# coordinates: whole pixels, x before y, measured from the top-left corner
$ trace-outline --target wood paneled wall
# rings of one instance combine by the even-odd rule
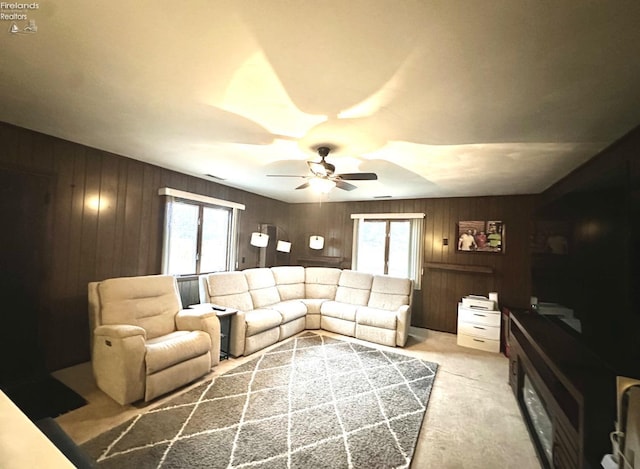
[[[13,126],[0,123],[0,164],[7,168],[49,175],[53,181],[51,224],[48,280],[50,288],[41,326],[48,369],[54,370],[89,360],[89,338],[87,304],[87,282],[113,277],[158,274],[161,268],[162,228],[164,213],[162,197],[158,195],[158,188],[169,187],[245,204],[247,209],[241,213],[239,228],[239,268],[256,267],[259,250],[249,245],[248,239],[259,223],[271,223],[286,226],[288,205],[278,201],[161,168]],[[98,196],[102,203],[100,210],[91,209],[89,200]],[[10,220],[5,219],[6,229],[10,229]]]
[[[170,187],[245,204],[247,209],[240,214],[239,245],[239,270],[258,266],[259,249],[249,245],[250,234],[262,223],[273,224],[285,230],[293,243],[290,259],[294,264],[298,257],[321,255],[343,257],[345,267],[350,265],[353,225],[349,214],[371,212],[424,212],[426,216],[424,239],[425,263],[489,266],[494,274],[468,273],[425,268],[422,290],[415,296],[413,325],[451,332],[456,331],[456,304],[464,294],[499,291],[502,302],[517,306],[526,306],[530,292],[528,236],[533,196],[430,199],[344,203],[288,204],[225,186],[10,125],[0,123],[0,164],[7,167],[51,176],[53,184],[48,281],[50,287],[43,325],[47,368],[54,370],[89,360],[89,337],[87,311],[87,282],[111,277],[156,274],[161,268],[163,201],[157,192],[160,187]],[[502,219],[506,225],[506,254],[456,253],[456,221],[472,219]],[[325,249],[319,252],[308,250],[308,237],[313,234],[325,235]],[[91,209],[88,203],[92,197],[101,197],[101,210]],[[182,290],[190,299],[193,295],[195,285],[184,284]],[[449,238],[449,246],[441,246],[444,237]]]
[[[521,307],[528,305],[530,294],[530,271],[529,238],[530,222],[535,196],[502,196],[497,197],[448,198],[375,201],[348,203],[296,204],[290,207],[290,232],[295,233],[292,249],[292,259],[321,255],[343,257],[343,266],[351,266],[353,222],[349,216],[353,213],[425,213],[424,238],[424,269],[422,289],[414,295],[412,325],[456,333],[457,325],[457,304],[461,297],[470,294],[486,294],[491,291],[498,291],[501,304]],[[501,254],[472,252],[464,253],[456,251],[457,237],[457,222],[461,220],[502,220],[505,224],[505,252]],[[314,234],[325,236],[325,248],[321,251],[313,251],[308,248],[308,237]],[[492,273],[452,270],[441,264],[452,264],[461,269],[471,266]],[[448,247],[442,244],[445,238],[449,241]]]

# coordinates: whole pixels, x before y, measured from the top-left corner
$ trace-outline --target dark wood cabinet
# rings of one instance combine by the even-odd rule
[[[615,374],[611,371],[564,329],[546,317],[525,311],[510,311],[509,345],[509,381],[544,467],[561,468],[597,468],[603,455],[610,452],[609,433],[614,429],[615,413]]]

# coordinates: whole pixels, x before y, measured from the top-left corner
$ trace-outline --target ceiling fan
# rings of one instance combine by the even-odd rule
[[[345,181],[350,180],[377,180],[377,174],[373,173],[349,173],[335,174],[335,166],[324,159],[329,155],[331,149],[327,146],[319,146],[317,151],[321,159],[320,161],[307,161],[311,174],[307,176],[291,175],[267,175],[270,177],[301,177],[309,180],[294,189],[304,189],[308,187],[313,187],[323,192],[328,192],[334,187],[349,191],[356,189],[358,187]]]

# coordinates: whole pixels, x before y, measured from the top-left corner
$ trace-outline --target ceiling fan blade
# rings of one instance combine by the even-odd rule
[[[307,182],[295,188],[296,190],[300,189],[304,189],[308,187],[309,187],[309,183]]]
[[[267,177],[294,177],[301,178],[305,178],[308,176],[297,175],[293,175],[275,174],[268,174]]]
[[[357,188],[356,186],[346,182],[340,180],[336,180],[336,187],[341,189],[349,191],[353,190]]]
[[[335,176],[343,180],[378,180],[377,174],[373,173],[345,173],[343,174],[339,174]]]

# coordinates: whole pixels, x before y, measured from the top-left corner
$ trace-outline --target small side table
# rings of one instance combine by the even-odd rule
[[[224,360],[230,358],[230,351],[229,349],[232,320],[232,316],[236,314],[239,310],[208,303],[200,304],[189,305],[189,308],[195,309],[206,308],[209,310],[214,310],[220,321],[221,332],[220,337],[221,341],[220,346],[220,360]]]
[[[232,316],[238,313],[236,309],[229,308],[225,308],[222,310],[218,310],[214,309],[220,321],[221,331],[220,360],[228,359],[230,355],[229,345],[230,341],[231,328],[232,322]]]

